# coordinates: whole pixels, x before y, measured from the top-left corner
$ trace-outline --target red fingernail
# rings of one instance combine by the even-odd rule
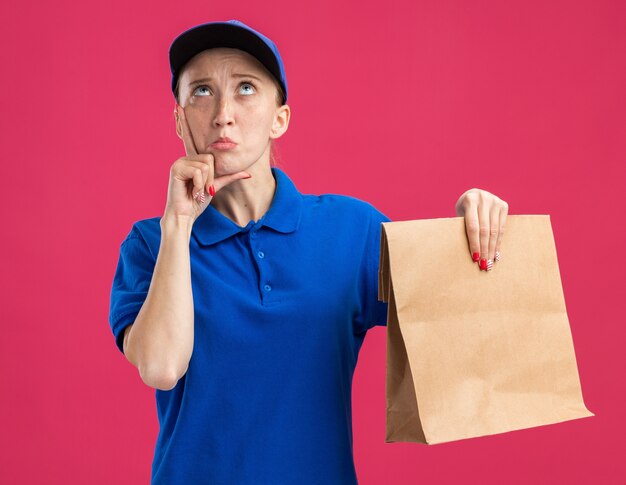
[[[215,196],[215,190],[213,186],[213,184],[211,184],[209,188],[209,192],[212,197]]]
[[[472,258],[474,262],[477,262],[479,259],[479,252],[475,252],[472,254]]]
[[[480,269],[482,270],[486,270],[487,268],[487,262],[485,258],[482,258],[480,261]]]

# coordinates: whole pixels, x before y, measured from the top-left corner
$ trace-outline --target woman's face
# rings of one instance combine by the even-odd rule
[[[270,140],[281,136],[287,129],[290,113],[290,106],[284,105],[279,107],[276,100],[277,90],[271,75],[257,59],[244,51],[228,48],[214,48],[200,52],[187,63],[179,77],[178,99],[185,112],[193,139],[198,153],[212,153],[215,160],[215,177],[247,169],[257,163],[269,163]],[[231,150],[220,149],[210,145],[222,137],[228,137],[237,144]],[[181,121],[177,120],[177,134],[181,137]]]

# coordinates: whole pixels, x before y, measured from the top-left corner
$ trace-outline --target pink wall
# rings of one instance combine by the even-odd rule
[[[367,200],[396,220],[454,216],[454,201],[472,186],[489,190],[508,202],[511,214],[550,214],[585,401],[596,417],[493,436],[433,446],[384,442],[385,329],[377,327],[366,338],[354,382],[354,446],[359,483],[625,483],[625,451],[624,326],[624,202],[626,145],[626,3],[617,0],[545,1],[407,1],[346,3],[322,0],[305,5],[299,2],[128,2],[64,2],[5,3],[0,7],[2,55],[0,134],[3,148],[1,309],[0,374],[0,483],[148,484],[157,424],[154,394],[116,348],[107,321],[109,292],[121,241],[135,220],[163,214],[170,164],[185,153],[174,131],[167,54],[171,39],[189,26],[206,21],[239,18],[277,41],[286,65],[292,113],[290,130],[280,142],[281,164],[303,193],[344,193]]]

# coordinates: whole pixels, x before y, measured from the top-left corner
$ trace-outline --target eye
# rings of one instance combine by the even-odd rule
[[[193,96],[198,96],[203,97],[209,95],[210,93],[209,87],[205,85],[201,85],[196,87],[193,92]],[[253,94],[256,90],[255,85],[250,82],[244,80],[240,85],[240,87],[249,87],[243,94]]]
[[[251,82],[246,81],[242,82],[240,86],[244,87],[247,86],[248,86],[252,88],[252,91],[248,90],[246,94],[252,94],[256,89],[254,85]]]
[[[202,86],[198,86],[193,92],[194,97],[199,91],[199,90],[204,89],[208,90],[208,87],[205,85],[200,85]],[[205,96],[205,94],[198,94],[201,96]]]

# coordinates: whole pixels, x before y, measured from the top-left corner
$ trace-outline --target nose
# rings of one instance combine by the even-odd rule
[[[217,111],[214,118],[213,124],[216,126],[221,126],[230,125],[234,122],[232,110],[230,101],[227,96],[221,96],[217,104]]]

